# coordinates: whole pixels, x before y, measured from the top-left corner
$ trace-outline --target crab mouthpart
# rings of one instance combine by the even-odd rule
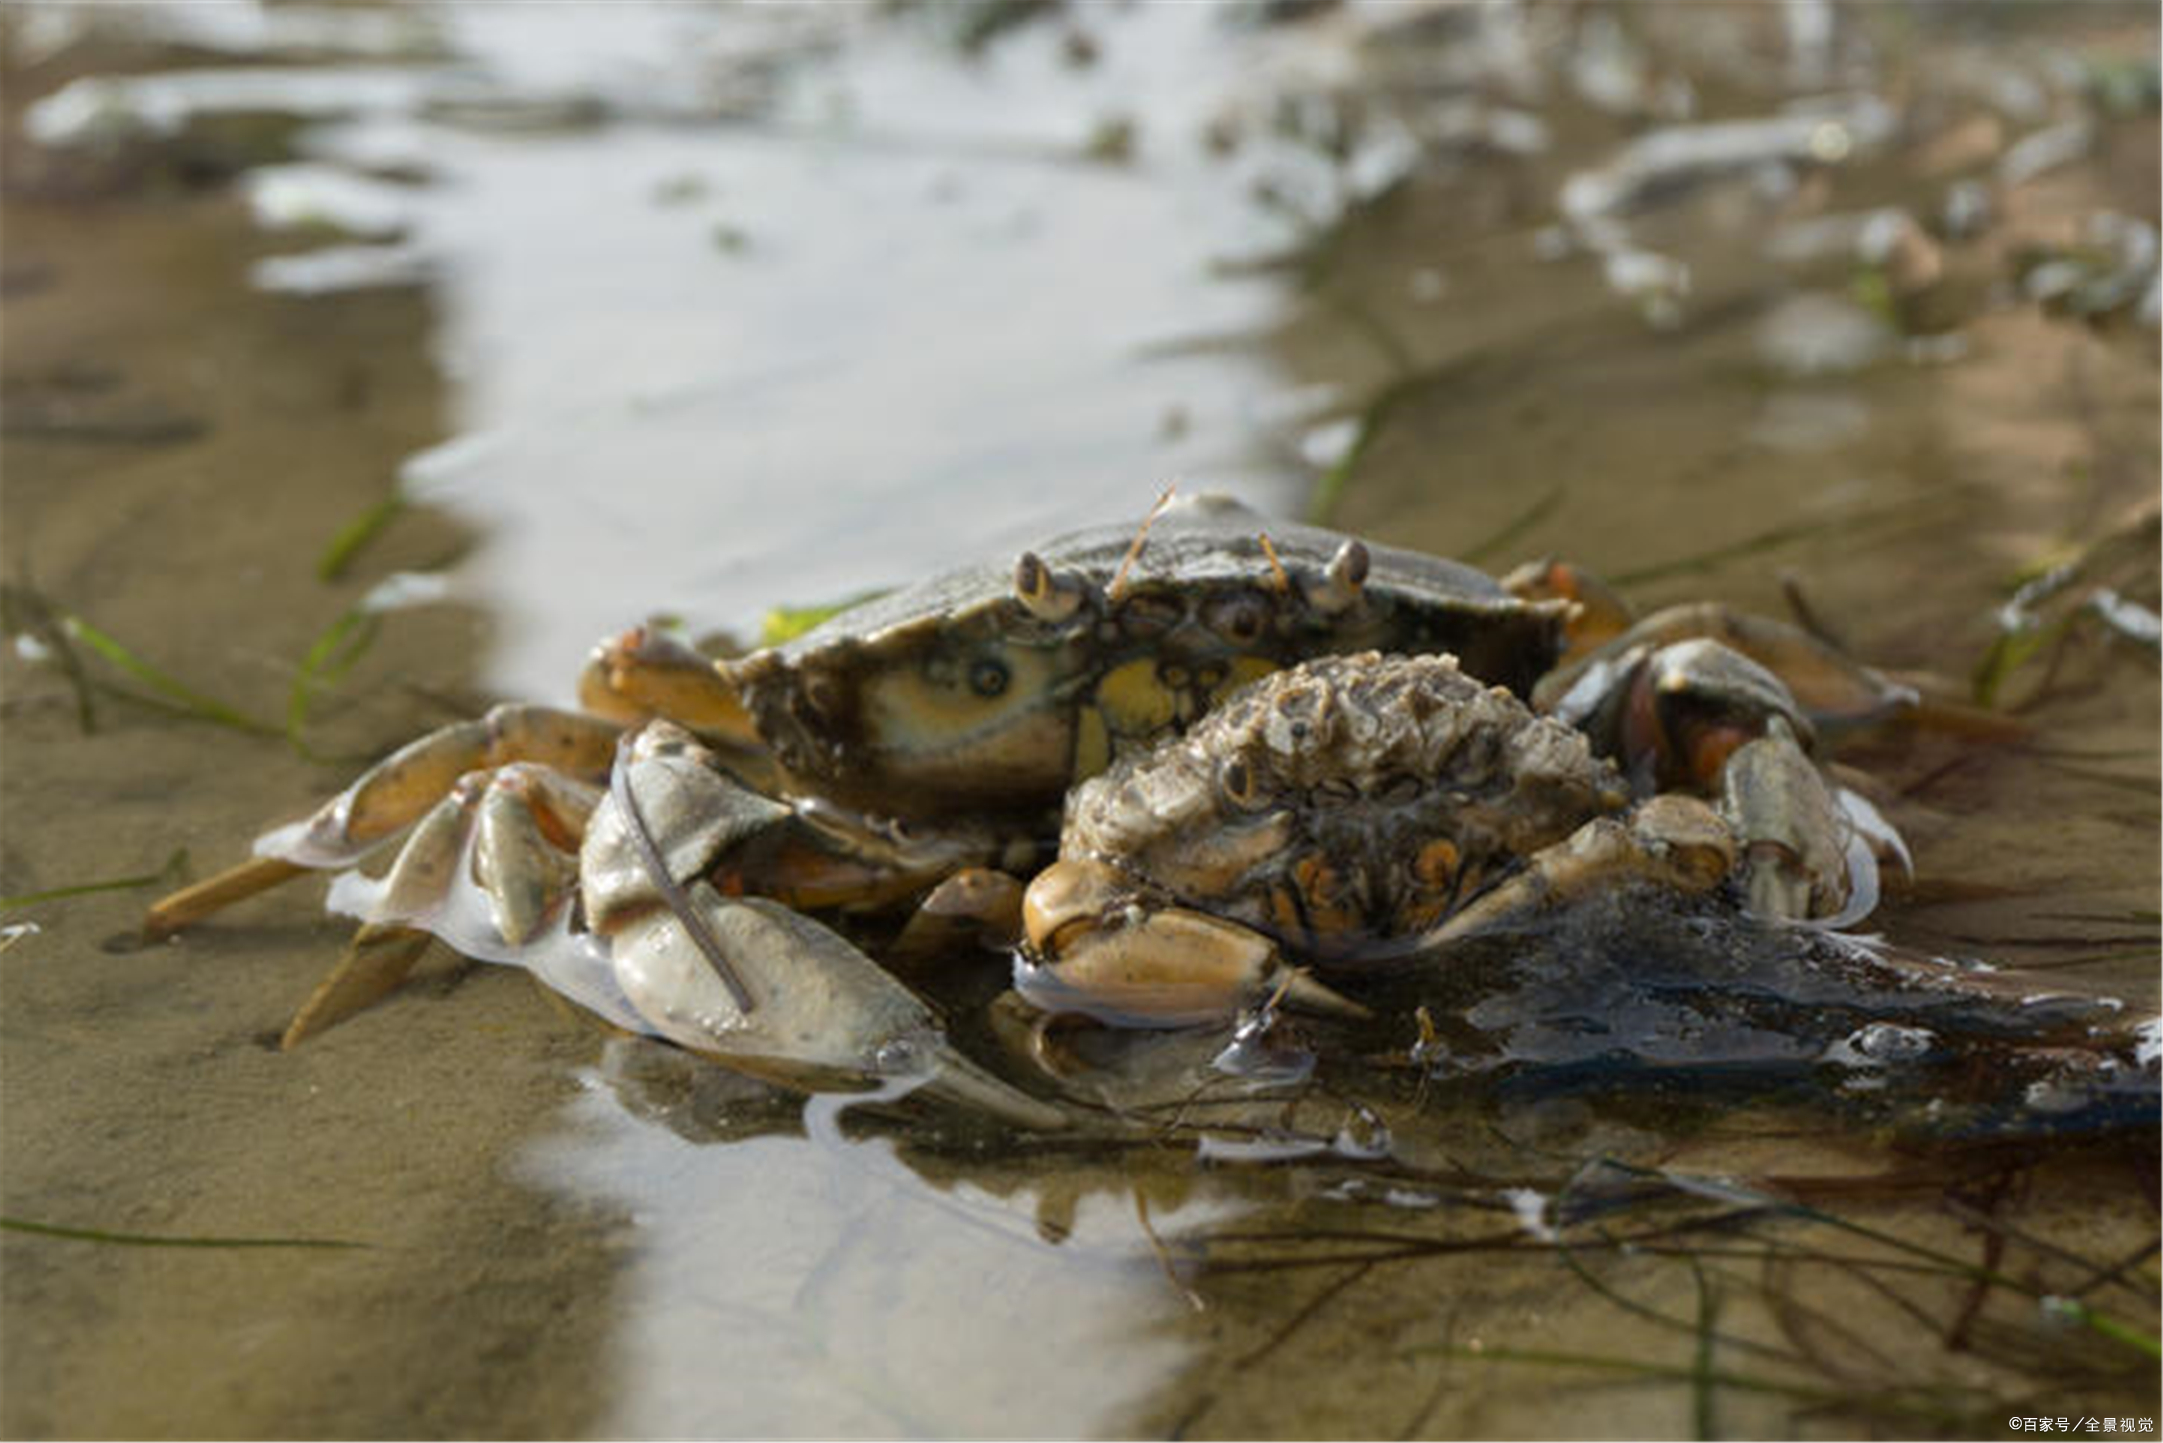
[[[1271,940],[1249,929],[1188,908],[1148,903],[1110,867],[1095,861],[1061,860],[1038,876],[1025,894],[1023,912],[1028,945],[1016,958],[1014,985],[1024,999],[1047,1012],[1082,1014],[1116,1026],[1169,1028],[1223,1021],[1279,989],[1291,1004],[1342,1015],[1365,1016],[1365,1009],[1282,963]]]

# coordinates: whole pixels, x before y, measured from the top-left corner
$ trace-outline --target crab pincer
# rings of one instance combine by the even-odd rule
[[[649,725],[627,744],[608,796],[597,805],[581,854],[581,893],[586,924],[604,940],[613,982],[649,1032],[750,1073],[812,1090],[918,1080],[931,1091],[1031,1128],[1065,1127],[1067,1115],[1000,1080],[964,1057],[947,1041],[934,1009],[831,928],[764,897],[725,897],[709,879],[731,849],[785,820],[786,810],[735,783],[688,732],[664,722]]]

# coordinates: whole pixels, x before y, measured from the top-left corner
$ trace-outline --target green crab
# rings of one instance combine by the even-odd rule
[[[809,911],[851,916],[920,908],[893,945],[902,954],[940,946],[959,930],[1004,942],[1021,930],[1021,875],[1042,862],[1073,784],[1171,745],[1256,683],[1315,657],[1449,656],[1452,672],[1495,700],[1560,686],[1542,746],[1580,759],[1578,786],[1594,813],[1679,786],[1726,798],[1715,828],[1735,856],[1697,890],[1737,872],[1752,907],[1774,916],[1852,921],[1875,902],[1874,853],[1898,839],[1861,799],[1830,784],[1808,755],[1818,720],[1896,711],[1913,696],[1777,623],[1676,642],[1671,618],[1630,627],[1545,567],[1504,585],[1457,563],[1264,518],[1220,497],[1163,503],[1144,524],[1087,530],[1024,553],[1010,565],[962,571],[848,610],[787,644],[718,663],[645,629],[603,644],[581,678],[579,711],[511,704],[409,743],[308,817],[259,838],[256,859],[155,904],[147,926],[163,934],[307,869],[342,869],[404,837],[381,880],[342,876],[331,903],[364,919],[354,947],[288,1029],[289,1045],[395,986],[431,935],[472,956],[516,963],[611,1021],[801,1086],[913,1076],[1037,1126],[1057,1117],[954,1051],[929,1005]],[[1196,945],[1153,960],[1189,976],[1152,1008],[1087,966],[1044,962],[1074,928],[1071,866],[1038,883],[1027,910],[1036,941],[1019,974],[1027,996],[1129,1021],[1161,1024],[1233,1013],[1276,987],[1326,1007],[1341,1000],[1249,947],[1228,971],[1196,926],[1159,922]],[[1486,904],[1484,889],[1555,838],[1506,801],[1495,819],[1508,843],[1467,866],[1463,844],[1436,838],[1413,849],[1414,871],[1434,882],[1405,921],[1418,936]],[[1302,941],[1323,958],[1350,933],[1330,923],[1350,861],[1321,855],[1311,863]],[[1798,703],[1775,671],[1809,678],[1811,704]],[[1648,820],[1689,810],[1658,797],[1637,809]],[[1484,722],[1469,730],[1481,755],[1504,745]],[[1534,760],[1496,755],[1536,790]],[[1618,755],[1622,770],[1592,762],[1587,747]],[[1389,783],[1427,784],[1412,763]]]

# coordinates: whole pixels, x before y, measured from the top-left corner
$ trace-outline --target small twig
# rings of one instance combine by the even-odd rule
[[[1149,1215],[1146,1194],[1137,1184],[1133,1190],[1138,1222],[1167,1280],[1196,1313],[1206,1311],[1206,1303],[1196,1291],[1179,1277],[1169,1250],[1154,1228]]]
[[[627,733],[618,744],[618,754],[611,769],[610,792],[625,815],[626,830],[657,893],[710,963],[740,1011],[748,1016],[757,1006],[701,914],[673,876],[639,808],[628,780],[628,755],[637,733]]]

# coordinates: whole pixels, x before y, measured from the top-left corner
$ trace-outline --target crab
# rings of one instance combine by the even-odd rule
[[[1882,716],[1913,696],[1776,623],[1677,642],[1660,617],[1629,629],[1545,567],[1508,587],[1454,562],[1263,518],[1234,502],[1203,496],[1160,505],[1145,523],[1076,533],[997,567],[961,572],[849,609],[789,643],[718,663],[645,628],[603,644],[580,679],[580,711],[512,704],[426,735],[387,758],[307,818],[263,835],[255,859],[154,905],[149,930],[166,933],[307,869],[344,868],[404,837],[380,882],[347,872],[331,901],[365,920],[352,949],[287,1030],[288,1046],[396,986],[431,936],[479,958],[516,963],[609,1020],[798,1086],[918,1080],[1037,1126],[1057,1124],[1043,1104],[976,1067],[946,1041],[932,1008],[811,911],[857,915],[923,905],[895,946],[920,952],[963,928],[1006,941],[1026,912],[1038,949],[1019,965],[1025,996],[1122,1020],[1162,1023],[1236,1012],[1260,989],[1288,985],[1319,1006],[1347,1004],[1263,959],[1252,944],[1227,972],[1196,924],[1160,917],[1155,932],[1187,935],[1186,982],[1145,1005],[1082,962],[1043,963],[1042,950],[1073,921],[1076,867],[1063,863],[1028,896],[1010,879],[1039,862],[1073,784],[1196,737],[1204,747],[1258,705],[1256,683],[1316,656],[1439,656],[1494,706],[1557,684],[1556,663],[1578,651],[1553,704],[1562,721],[1470,730],[1481,756],[1519,734],[1550,739],[1503,769],[1534,792],[1568,791],[1574,806],[1537,822],[1512,794],[1489,821],[1509,842],[1486,851],[1440,836],[1413,849],[1413,872],[1430,884],[1400,920],[1419,936],[1483,897],[1474,883],[1534,858],[1526,878],[1547,878],[1565,835],[1639,796],[1684,785],[1724,796],[1725,822],[1677,796],[1639,804],[1634,864],[1687,857],[1696,889],[1736,873],[1752,907],[1774,916],[1850,921],[1875,903],[1875,853],[1898,839],[1859,796],[1830,782],[1808,753],[1821,718]],[[1303,940],[1328,952],[1357,931],[1336,926],[1356,865],[1322,853],[1307,868]],[[1719,863],[1649,826],[1682,819],[1713,836]],[[1796,702],[1773,668],[1833,679],[1813,709]],[[1382,785],[1435,780],[1409,763]],[[1619,753],[1623,770],[1591,760],[1587,743]],[[1076,796],[1076,819],[1108,783]]]
[[[1843,1094],[1868,1094],[1929,1069],[1961,1080],[1933,1091],[1932,1122],[2001,1132],[2154,1124],[2157,1022],[2131,1027],[2116,1000],[2061,991],[2046,979],[1947,963],[1766,910],[1794,896],[1801,858],[1751,839],[1756,816],[1789,811],[1823,785],[1799,750],[1764,736],[1729,753],[1717,804],[1679,791],[1635,794],[1614,761],[1594,754],[1585,734],[1466,674],[1450,656],[1364,654],[1313,659],[1251,684],[1189,730],[1079,785],[1067,805],[1059,859],[1029,884],[1015,991],[1039,1013],[1017,1040],[1046,1073],[1105,1087],[1075,1048],[1054,1043],[1048,1020],[1078,1013],[1125,1029],[1221,1021],[1227,997],[1251,999],[1206,1070],[1238,1076],[1301,1075],[1314,1056],[1302,1028],[1280,1027],[1280,1004],[1429,1076],[1462,1078],[1525,1062],[1549,1073],[1742,1069],[1762,1084],[1786,1071],[1831,1069]]]

